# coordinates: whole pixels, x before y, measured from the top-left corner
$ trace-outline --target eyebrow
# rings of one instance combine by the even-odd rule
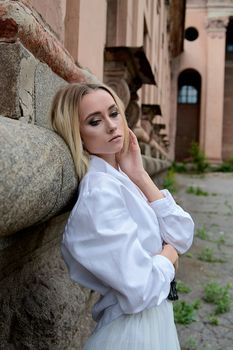
[[[85,121],[91,117],[96,116],[101,114],[101,112],[100,111],[96,111],[94,112],[89,114],[85,119]],[[118,107],[116,106],[118,105],[115,104],[111,105],[108,109],[108,111],[115,107]]]

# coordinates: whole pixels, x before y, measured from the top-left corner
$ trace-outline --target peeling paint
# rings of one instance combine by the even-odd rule
[[[32,8],[27,7],[24,3],[10,0],[1,4],[0,9],[0,13],[4,13],[1,19],[2,22],[2,35],[0,25],[0,37],[5,38],[6,41],[13,40],[19,38],[22,43],[36,58],[45,63],[58,75],[69,82],[76,82],[74,81],[82,82],[91,81],[90,73],[86,76],[85,71],[79,68],[75,63],[73,58],[49,29]],[[8,23],[6,29],[3,24]],[[93,75],[93,80],[96,79]]]
[[[18,26],[16,22],[12,19],[4,19],[0,18],[0,36],[1,40],[3,38],[15,40],[18,32]]]

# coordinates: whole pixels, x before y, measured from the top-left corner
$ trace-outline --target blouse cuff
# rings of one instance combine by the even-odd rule
[[[164,196],[164,198],[159,199],[149,203],[149,204],[154,211],[158,217],[164,217],[168,215],[173,213],[177,205],[175,201],[172,196],[168,190],[164,189],[165,190],[161,190],[161,192]]]
[[[175,275],[175,270],[174,266],[170,260],[166,257],[158,254],[153,257],[153,260],[157,266],[159,266],[161,270],[162,270],[169,280],[170,282],[174,279]]]

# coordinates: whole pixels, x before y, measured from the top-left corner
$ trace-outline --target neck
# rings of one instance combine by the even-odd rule
[[[117,170],[118,170],[118,162],[117,164],[115,153],[114,155],[112,154],[108,154],[110,155],[103,154],[105,155],[96,155],[106,161],[108,163]]]

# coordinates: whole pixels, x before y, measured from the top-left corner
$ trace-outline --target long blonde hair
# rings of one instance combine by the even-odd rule
[[[79,106],[83,96],[95,90],[102,89],[109,93],[113,98],[123,119],[124,127],[124,142],[122,152],[126,152],[128,150],[129,142],[129,136],[128,127],[124,111],[124,106],[121,100],[111,88],[103,84],[86,84],[72,83],[58,90],[53,99],[50,112],[50,119],[51,125],[55,132],[61,136],[69,147],[73,158],[76,170],[79,180],[84,176],[88,169],[90,155],[83,147],[80,133],[79,110]]]

